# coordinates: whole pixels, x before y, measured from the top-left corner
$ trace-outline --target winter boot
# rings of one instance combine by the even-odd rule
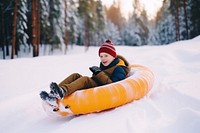
[[[42,91],[40,94],[40,96],[42,100],[47,102],[49,104],[55,107],[58,107],[56,96],[55,98],[52,93],[47,93],[46,91]]]
[[[50,84],[50,88],[53,93],[54,96],[59,99],[63,99],[66,94],[66,91],[62,88],[57,85],[58,84],[53,82]]]

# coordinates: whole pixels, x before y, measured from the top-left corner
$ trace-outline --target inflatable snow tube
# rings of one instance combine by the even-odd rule
[[[77,91],[61,100],[58,100],[58,108],[54,108],[47,104],[43,103],[44,110],[49,114],[54,115],[64,116],[75,115],[92,113],[110,109],[129,103],[135,100],[137,100],[145,96],[149,91],[152,88],[154,80],[154,76],[151,70],[146,67],[139,65],[131,65],[131,70],[127,78],[123,80],[113,83],[106,85],[93,88],[85,89],[87,90],[81,90]]]

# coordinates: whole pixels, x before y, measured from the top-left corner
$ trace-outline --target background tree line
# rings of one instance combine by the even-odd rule
[[[111,7],[107,8],[103,6],[100,0],[5,0],[0,2],[0,55],[4,60],[6,56],[11,56],[11,58],[18,56],[18,52],[31,53],[33,57],[38,56],[40,52],[40,48],[42,45],[44,49],[48,47],[50,53],[59,48],[63,53],[67,52],[69,45],[73,46],[74,44],[84,46],[87,50],[89,46],[98,46],[106,39],[110,39],[117,45],[141,46],[142,45],[159,45],[168,44],[175,41],[189,39],[199,35],[200,33],[200,0],[163,0],[163,5],[157,14],[157,17],[153,20],[149,20],[147,14],[146,10],[142,9],[139,0],[133,0],[134,11],[130,15],[128,20],[122,16],[120,7],[118,2],[115,1]]]

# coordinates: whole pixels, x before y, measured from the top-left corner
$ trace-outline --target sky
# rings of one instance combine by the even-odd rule
[[[162,5],[162,1],[164,0],[140,0],[145,9],[146,9],[148,17],[150,18],[148,19],[152,19],[156,17],[156,13],[158,12]]]
[[[164,0],[140,0],[141,4],[145,9],[147,12],[147,16],[148,14],[149,19],[153,19],[155,16],[157,12],[160,8],[162,5],[162,1]],[[120,1],[120,5],[122,10],[122,14],[126,17],[124,18],[128,18],[129,17],[129,13],[134,11],[133,7],[132,0],[118,0]],[[113,0],[102,0],[102,2],[103,4],[108,6],[108,7],[113,4]]]
[[[36,58],[27,57],[23,57],[12,60],[0,60],[0,87],[1,91],[0,100],[0,131],[3,133],[42,133],[46,132],[51,133],[86,133],[161,133],[199,133],[200,129],[200,89],[199,85],[200,79],[200,36],[190,40],[175,42],[169,45],[133,47],[127,46],[116,46],[117,53],[124,56],[131,64],[139,64],[148,67],[154,73],[155,81],[152,88],[147,95],[142,98],[125,105],[109,110],[96,113],[75,116],[61,117],[54,115],[49,116],[47,111],[44,110],[39,94],[43,90],[49,91],[49,84],[52,82],[60,82],[71,73],[76,72],[86,76],[91,76],[91,72],[89,71],[89,67],[95,65],[99,65],[98,47],[89,47],[89,51],[85,52],[85,47],[77,46],[68,49],[67,55],[62,55],[59,51],[55,51],[54,55],[35,57]],[[45,50],[41,48],[40,50]]]

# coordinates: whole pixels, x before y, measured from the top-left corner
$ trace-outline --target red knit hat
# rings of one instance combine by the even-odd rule
[[[99,50],[99,56],[100,54],[100,53],[104,52],[109,54],[115,58],[116,56],[116,51],[114,47],[114,45],[110,40],[106,40],[101,46]]]

